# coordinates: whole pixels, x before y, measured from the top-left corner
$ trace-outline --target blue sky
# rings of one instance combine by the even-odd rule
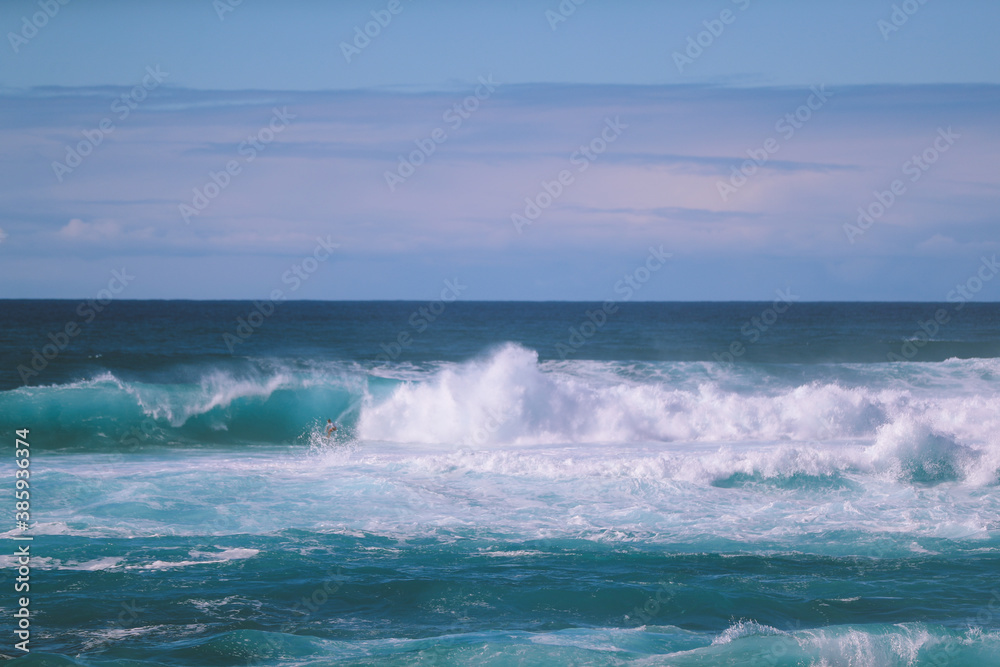
[[[313,254],[319,237],[340,245],[293,294],[296,299],[432,298],[449,278],[468,284],[467,299],[605,299],[617,280],[643,263],[651,245],[674,255],[637,298],[680,300],[767,299],[786,287],[805,300],[940,300],[999,250],[997,155],[1000,151],[1000,48],[989,30],[1000,23],[1000,6],[985,2],[759,2],[562,2],[488,3],[408,0],[365,2],[172,1],[6,2],[0,16],[0,236],[0,288],[4,297],[93,297],[123,267],[136,276],[123,298],[259,298],[286,284],[281,276]],[[376,32],[372,11],[387,24],[344,56],[358,29]],[[988,284],[977,297],[997,301],[1000,288]],[[859,207],[876,215],[858,227]]]

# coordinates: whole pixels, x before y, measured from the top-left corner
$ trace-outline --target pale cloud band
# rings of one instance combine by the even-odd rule
[[[154,255],[166,266],[172,257],[208,262],[223,256],[281,257],[299,254],[317,234],[335,233],[346,254],[408,262],[422,255],[457,264],[479,255],[519,272],[535,252],[551,258],[604,255],[611,261],[650,244],[666,243],[681,258],[746,260],[769,257],[820,262],[845,298],[856,297],[858,265],[876,273],[918,256],[951,256],[996,250],[995,221],[1000,185],[993,163],[999,148],[1000,86],[869,86],[821,89],[829,95],[806,116],[801,111],[820,88],[735,89],[706,86],[559,86],[503,85],[470,116],[399,189],[389,192],[383,175],[443,123],[442,116],[474,91],[411,93],[384,91],[309,93],[192,91],[163,85],[60,183],[50,169],[121,93],[113,88],[40,90],[5,95],[0,115],[0,139],[5,147],[0,168],[0,225],[10,237],[0,252],[32,257],[56,271],[64,256],[82,261]],[[855,245],[845,241],[843,229],[942,128],[951,126],[964,137]],[[629,126],[523,236],[511,229],[510,215],[569,164],[574,153],[616,116]],[[188,225],[177,210],[235,159],[242,169]],[[266,128],[276,106],[295,117],[250,162],[240,148]],[[586,277],[579,290],[541,289],[533,298],[586,298]],[[541,264],[528,268],[538,285],[549,284],[553,268]],[[722,199],[719,182],[732,183],[736,169],[747,175]],[[195,289],[178,278],[178,295]]]

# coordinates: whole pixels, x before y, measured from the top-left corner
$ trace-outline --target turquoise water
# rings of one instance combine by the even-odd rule
[[[753,342],[740,329],[771,304],[630,304],[564,359],[558,350],[595,304],[452,304],[422,332],[408,321],[420,303],[286,303],[230,355],[221,337],[254,307],[249,303],[121,302],[95,318],[69,346],[25,384],[17,369],[75,314],[71,302],[4,302],[0,415],[4,433],[30,427],[32,498],[31,650],[19,663],[58,665],[994,665],[1000,663],[1000,425],[998,305],[795,304]],[[7,555],[1,603],[7,629],[13,630],[15,558]],[[913,333],[939,306],[954,314],[928,344]],[[387,361],[385,348],[403,330],[413,342]],[[718,360],[735,339],[746,346],[736,364]],[[888,362],[908,341],[921,343],[909,362]],[[342,426],[334,439],[322,435],[328,417]],[[20,655],[10,638],[0,653]],[[3,472],[14,483],[13,453]]]

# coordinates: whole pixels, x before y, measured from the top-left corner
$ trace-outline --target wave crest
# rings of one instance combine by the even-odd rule
[[[119,448],[137,439],[149,443],[314,443],[326,419],[342,420],[342,433],[363,443],[386,442],[454,451],[456,447],[481,447],[503,456],[505,447],[567,445],[599,452],[606,446],[627,446],[646,450],[639,459],[673,478],[735,486],[763,481],[788,485],[841,484],[843,473],[874,473],[915,485],[965,481],[980,485],[997,484],[1000,457],[1000,396],[982,376],[981,362],[951,362],[901,369],[891,365],[811,369],[812,378],[793,366],[766,369],[699,362],[648,364],[582,361],[540,362],[536,351],[509,343],[469,362],[363,368],[360,364],[261,361],[241,370],[206,369],[190,381],[191,371],[171,384],[125,381],[107,372],[91,380],[65,385],[26,388],[0,393],[0,414],[48,424],[61,448]]]

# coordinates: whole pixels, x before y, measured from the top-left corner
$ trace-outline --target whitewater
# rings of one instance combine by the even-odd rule
[[[992,665],[1000,654],[1000,495],[1000,357],[983,354],[982,317],[995,321],[997,308],[981,312],[925,359],[900,363],[876,361],[913,332],[913,317],[893,315],[847,350],[821,346],[832,327],[815,319],[828,306],[796,305],[805,323],[775,330],[748,363],[723,363],[711,357],[735,331],[715,322],[714,339],[679,318],[660,335],[687,343],[655,355],[646,343],[562,360],[551,349],[582,309],[569,303],[512,323],[503,305],[469,305],[442,328],[422,354],[386,363],[377,358],[381,316],[404,323],[409,304],[342,306],[368,316],[367,346],[340,330],[316,329],[308,346],[291,338],[324,307],[305,304],[240,357],[218,354],[214,340],[226,325],[189,305],[176,305],[166,324],[146,321],[127,308],[106,326],[121,339],[94,338],[50,374],[47,382],[0,391],[0,417],[6,430],[30,426],[38,449],[32,461],[38,645],[48,664],[319,665],[345,664]],[[642,340],[664,326],[654,304],[626,313],[614,340]],[[738,327],[743,310],[732,304],[704,308]],[[163,342],[186,327],[207,331],[203,339]],[[872,321],[872,313],[857,305],[848,328]],[[333,438],[324,436],[327,418],[341,425]],[[17,570],[13,556],[3,556],[5,573]],[[1,600],[8,619],[14,599]]]

